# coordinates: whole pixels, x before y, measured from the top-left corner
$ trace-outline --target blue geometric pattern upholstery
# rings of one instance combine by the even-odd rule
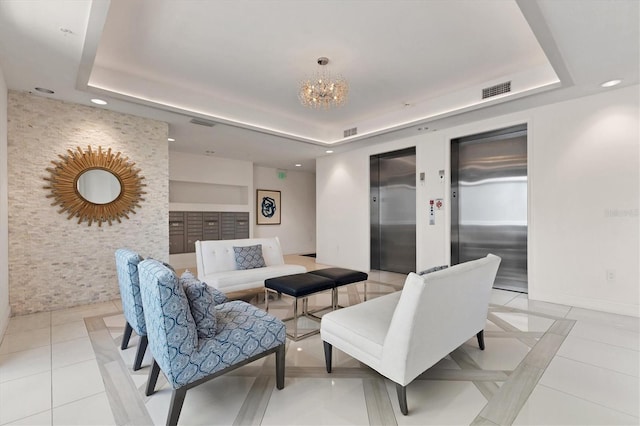
[[[136,333],[140,336],[146,335],[146,328],[142,302],[140,294],[140,290],[138,272],[138,265],[142,258],[139,254],[128,249],[118,249],[115,253],[116,267],[123,308],[123,312],[127,321]]]
[[[261,243],[256,245],[240,247],[233,247],[235,255],[236,264],[239,270],[253,269],[257,268],[266,267],[262,252],[262,247]]]
[[[153,393],[159,370],[163,371],[168,381],[174,389],[167,424],[176,424],[187,389],[270,353],[276,353],[277,389],[284,387],[284,352],[286,337],[284,323],[266,312],[242,301],[235,301],[214,305],[212,311],[215,316],[216,330],[212,337],[198,337],[196,323],[182,284],[175,273],[157,261],[148,259],[139,264],[140,283],[149,343],[154,359],[147,386],[147,395]]]
[[[192,377],[193,371],[198,371],[198,366],[190,363],[190,357],[197,350],[198,342],[196,326],[190,310],[186,295],[174,272],[167,268],[159,261],[148,259],[139,263],[139,271],[141,291],[150,349],[155,361],[157,362],[171,384],[186,382],[179,377],[184,374],[188,377]]]
[[[212,293],[208,292],[208,286],[204,283],[197,280],[186,279],[181,277],[179,281],[184,290],[188,300],[190,309],[194,320],[196,324],[197,334],[199,338],[209,338],[214,336],[216,332],[216,326],[215,301]]]
[[[213,298],[215,305],[219,304],[224,303],[228,301],[226,294],[215,288],[207,285],[208,291]],[[180,279],[183,280],[183,286],[188,284],[186,283],[196,282],[200,283],[197,277],[194,276],[190,271],[186,270],[181,276]],[[203,284],[207,284],[203,282]]]
[[[217,322],[217,333],[212,339],[200,339],[198,352],[193,354],[191,361],[199,366],[199,370],[189,380],[193,381],[226,368],[285,343],[286,339],[284,323],[278,319],[262,310],[242,301],[232,301],[215,307]],[[180,380],[186,379],[186,375],[181,376]]]
[[[115,251],[116,267],[124,315],[126,319],[126,324],[120,348],[124,351],[128,346],[131,335],[134,330],[140,337],[133,365],[133,371],[140,370],[147,346],[146,325],[144,317],[143,308],[140,291],[138,272],[138,265],[142,258],[139,254],[127,249],[119,249]]]

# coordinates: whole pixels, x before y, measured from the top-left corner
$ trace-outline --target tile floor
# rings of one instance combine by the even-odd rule
[[[334,374],[326,374],[319,334],[287,345],[285,389],[275,390],[273,355],[188,391],[179,424],[350,425],[376,424],[439,425],[443,424],[588,425],[639,425],[639,319],[528,300],[523,294],[494,290],[486,329],[486,350],[481,352],[473,338],[414,381],[407,390],[410,416],[400,415],[394,385],[343,353],[334,350]],[[59,425],[164,424],[171,391],[161,376],[156,393],[150,397],[143,395],[150,358],[148,353],[140,372],[131,371],[137,338],[122,352],[119,347],[124,322],[119,301],[115,301],[12,318],[0,347],[0,425]],[[368,287],[370,298],[402,288],[403,275],[375,271],[371,272]],[[364,288],[360,285],[344,288],[339,297],[342,305],[360,302]],[[290,300],[283,298],[270,304],[271,313],[282,318],[291,311]],[[323,266],[306,257],[290,257],[287,261],[304,264],[309,270]],[[328,294],[311,299],[310,306],[322,306],[328,302]],[[301,320],[300,327],[316,328],[314,321]]]

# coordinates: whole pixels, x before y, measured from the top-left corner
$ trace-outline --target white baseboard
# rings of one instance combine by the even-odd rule
[[[623,303],[615,302],[599,299],[586,298],[572,295],[560,294],[552,294],[535,292],[529,294],[529,299],[571,306],[622,315],[636,317],[640,317],[640,306],[636,303]]]

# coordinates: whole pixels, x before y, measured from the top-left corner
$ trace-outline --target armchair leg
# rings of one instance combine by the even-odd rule
[[[160,367],[154,359],[149,373],[145,395],[148,396],[152,395],[155,391],[155,388],[160,371]]]
[[[175,426],[177,425],[186,394],[187,389],[183,388],[175,389],[173,390],[166,426]]]
[[[408,410],[406,394],[406,387],[396,383],[396,387],[398,398],[400,408],[401,412],[404,416],[408,414]]]
[[[140,337],[140,341],[139,342],[135,360],[134,362],[133,369],[135,371],[140,370],[141,366],[145,353],[148,343],[148,339],[146,335]]]
[[[332,345],[328,343],[323,341],[324,347],[325,361],[327,373],[331,373],[332,369]]]
[[[481,330],[481,331],[477,333],[477,338],[479,346],[480,349],[483,350],[485,349],[484,336],[484,330]]]
[[[285,343],[279,346],[276,352],[276,385],[279,390],[284,389],[285,367]]]
[[[121,344],[121,350],[123,350],[127,349],[130,338],[133,330],[131,326],[127,321],[126,323],[124,333]]]

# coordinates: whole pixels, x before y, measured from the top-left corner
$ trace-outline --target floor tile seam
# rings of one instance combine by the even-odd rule
[[[274,390],[276,386],[276,382],[275,378],[259,374],[255,379],[246,395],[242,404],[232,424],[237,425],[246,424],[246,420],[253,419],[258,422],[253,424],[261,424],[263,420]],[[254,413],[250,416],[247,416],[250,412]]]
[[[514,307],[511,307],[503,305],[489,304],[489,312],[503,312],[520,313],[548,319],[553,320],[573,320],[562,315],[562,317],[542,312],[532,311]]]
[[[636,348],[630,348],[626,346],[623,346],[607,342],[602,342],[604,341],[594,339],[584,336],[573,335],[569,334],[572,338],[579,339],[585,341],[598,343],[604,345],[611,346],[617,348],[624,349],[635,352],[640,352],[640,347]]]
[[[496,394],[502,396],[502,392],[500,390],[508,388],[507,384],[516,379],[520,370],[531,369],[536,374],[535,382],[531,384],[529,389],[524,389],[527,393],[526,397],[511,419],[510,425],[515,420],[526,403],[529,399],[535,388],[540,382],[549,365],[557,355],[557,353],[567,336],[565,335],[557,335],[563,338],[552,355],[551,353],[544,368],[539,367],[537,363],[531,363],[529,358],[533,357],[532,352],[533,349],[537,344],[532,347],[513,371],[508,380],[505,381]],[[495,398],[491,398],[479,414],[479,416],[494,399]],[[543,337],[538,342],[542,341]],[[550,328],[554,325],[552,324],[549,328]],[[547,331],[545,335],[549,332]]]
[[[576,362],[585,365],[592,367],[603,369],[613,373],[615,373],[629,377],[637,379],[640,381],[640,375],[637,376],[630,374],[622,372],[605,367],[580,360],[574,359],[569,357],[565,355],[561,355],[557,354],[553,358],[557,357]]]
[[[13,382],[20,380],[21,380],[46,373],[52,373],[52,371],[50,367],[49,369],[42,371],[31,373],[25,375],[0,382],[0,385],[4,385]]]
[[[47,346],[51,346],[51,342],[49,340],[49,343],[42,344],[18,350],[14,350],[9,352],[0,352],[0,355],[7,355],[25,351],[28,350],[35,349]]]
[[[577,395],[575,395],[565,391],[546,384],[542,384],[538,383],[536,387],[541,387],[553,390],[568,396],[599,406],[616,412],[622,414],[632,417],[640,419],[640,417],[620,410],[615,408],[610,407],[594,401],[585,398]],[[534,390],[535,392],[535,387]]]
[[[566,315],[569,313],[570,309],[573,306],[556,304],[552,302],[538,301],[526,299],[530,302],[539,302],[557,306],[564,307],[567,309],[567,312],[561,316],[552,314],[541,310],[527,309],[520,308],[516,306],[503,305],[505,306],[505,307],[518,310],[522,310],[540,314],[547,315],[563,319],[566,319]],[[510,302],[509,303],[513,302],[513,300]]]
[[[385,426],[397,426],[397,419],[393,407],[390,396],[387,390],[386,382],[387,378],[382,377],[369,379],[365,378],[362,379],[362,388],[369,424],[381,424],[376,420],[388,420]]]
[[[465,351],[462,344],[461,346],[455,349],[449,355],[454,362],[459,366],[461,370],[482,370],[481,366],[476,362],[466,350]],[[459,353],[462,352],[463,359],[461,359]]]
[[[487,338],[513,338],[517,339],[524,338],[539,338],[543,336],[546,332],[528,331],[508,331],[502,330],[498,331],[494,330],[485,330],[484,337]],[[497,335],[493,335],[494,332]]]
[[[105,394],[105,398],[106,396],[106,391],[101,391],[103,392],[98,392],[93,394],[84,396],[75,400],[66,402],[57,406],[52,406],[51,410],[62,408],[68,405],[76,403],[80,401],[85,400],[92,397],[95,397],[96,395]]]
[[[52,412],[57,409],[61,408],[72,403],[76,403],[76,402],[84,400],[84,399],[98,395],[102,393],[106,393],[105,389],[103,391],[90,394],[91,395],[86,395],[80,398],[74,399],[75,400],[65,402],[65,403],[54,406],[53,403],[51,408]],[[111,411],[111,407],[109,407],[110,409]]]
[[[477,425],[475,424],[484,425],[493,425],[498,426],[498,424],[493,422],[490,420],[482,416],[478,415],[472,422],[470,425]],[[481,419],[482,423],[479,422]]]
[[[433,369],[428,369],[413,380],[422,380],[429,381],[427,380],[440,381],[454,381],[481,382],[506,382],[509,378],[513,371],[509,370],[477,370],[469,368],[470,369],[451,370],[463,374],[465,372],[480,371],[487,372],[494,375],[494,377],[485,379],[477,377],[470,378],[460,377],[454,377],[446,375],[438,376],[437,373],[430,373],[436,376],[428,376],[430,375],[422,376],[428,371],[434,371]],[[497,378],[500,374],[504,374],[506,377],[501,380]],[[451,369],[437,369],[436,371],[446,371]]]
[[[52,408],[50,408],[38,412],[36,413],[30,414],[26,416],[3,423],[0,423],[0,426],[4,425],[13,424],[14,424],[20,421],[28,418],[34,416],[47,412],[51,412],[51,423],[52,421]]]
[[[616,331],[621,331],[630,333],[635,334],[640,334],[640,330],[624,326],[617,325],[608,323],[606,319],[598,321],[575,318],[566,318],[564,319],[571,320],[582,323],[588,325],[599,326],[608,328],[612,329]]]
[[[33,328],[30,328],[22,330],[11,331],[10,332],[8,328],[4,335],[5,336],[9,336],[18,334],[22,333],[33,332],[39,330],[47,329],[47,328],[51,329],[51,325],[47,325],[45,326]]]
[[[113,376],[109,374],[109,367],[113,362],[118,366],[114,367],[128,379],[128,383],[129,389],[136,398],[139,398],[137,406],[142,410],[139,412],[133,412],[134,415],[141,415],[150,419],[151,415],[148,410],[146,404],[153,395],[148,396],[144,393],[140,394],[139,389],[134,383],[129,371],[126,367],[120,353],[120,346],[118,342],[114,340],[112,349],[116,352],[114,359],[107,362],[99,357],[94,344],[95,333],[103,332],[107,334],[106,339],[111,337],[104,319],[114,315],[113,313],[100,314],[84,317],[85,324],[88,328],[89,322],[99,321],[98,325],[102,327],[91,331],[87,328],[88,333],[95,359],[102,382],[104,392],[106,396],[110,412],[117,423],[119,416],[117,410],[123,408],[119,398],[114,397],[113,391],[105,380],[105,376],[112,380]],[[157,393],[161,386],[167,384],[165,375],[161,374],[158,378],[158,382],[156,388]],[[125,409],[125,417],[132,413]],[[146,390],[146,382],[142,385]],[[114,392],[118,394],[121,392]]]
[[[496,315],[492,312],[488,312],[487,319],[488,320],[498,327],[503,331],[508,332],[518,332],[523,331],[514,326],[512,324]]]
[[[50,345],[43,345],[29,348],[18,351],[10,352],[6,353],[2,353],[1,352],[0,357],[10,356],[26,352],[38,350],[42,350],[42,349],[47,347],[51,347],[52,345],[48,344]]]
[[[479,412],[475,418],[482,417],[496,424],[506,424],[511,425],[515,420],[535,389],[544,373],[544,369],[533,365],[527,364],[523,360],[515,369],[509,379],[503,383],[496,393]],[[505,399],[504,395],[510,387],[514,387],[518,390],[518,385],[513,385],[519,377],[519,373],[529,369],[534,375],[535,382],[530,385],[530,389],[523,388],[527,394],[519,408],[511,414],[507,416],[509,420],[501,421],[495,421],[491,419],[485,411],[490,410],[490,405],[499,404],[495,401],[499,398]],[[507,406],[518,405],[509,403],[514,399],[516,400],[521,393],[516,393],[512,392],[508,394],[507,402],[502,404]],[[500,416],[506,416],[506,411],[503,409],[498,412]]]
[[[598,319],[588,318],[565,318],[570,319],[577,321],[581,321],[601,325],[604,323],[609,327],[620,329],[622,329],[636,333],[639,332],[640,324],[633,329],[629,327],[624,325],[614,324],[607,324],[607,318]],[[602,315],[604,316],[609,315],[633,319],[640,323],[640,318],[628,315],[618,314],[602,311],[593,310],[585,308],[581,308],[572,306],[570,311],[567,313],[567,317],[573,309],[582,309],[595,312],[597,316],[598,315]]]
[[[89,361],[96,361],[97,364],[97,357],[92,347],[92,352],[94,353],[94,357],[92,358],[82,360],[71,363],[51,370],[53,376],[53,373],[62,369],[70,367],[75,366],[82,363],[86,363]]]
[[[76,337],[70,339],[57,342],[53,343],[52,341],[51,346],[64,344],[75,341],[76,340],[85,339],[89,339],[90,341],[89,336],[87,332],[87,335]]]

